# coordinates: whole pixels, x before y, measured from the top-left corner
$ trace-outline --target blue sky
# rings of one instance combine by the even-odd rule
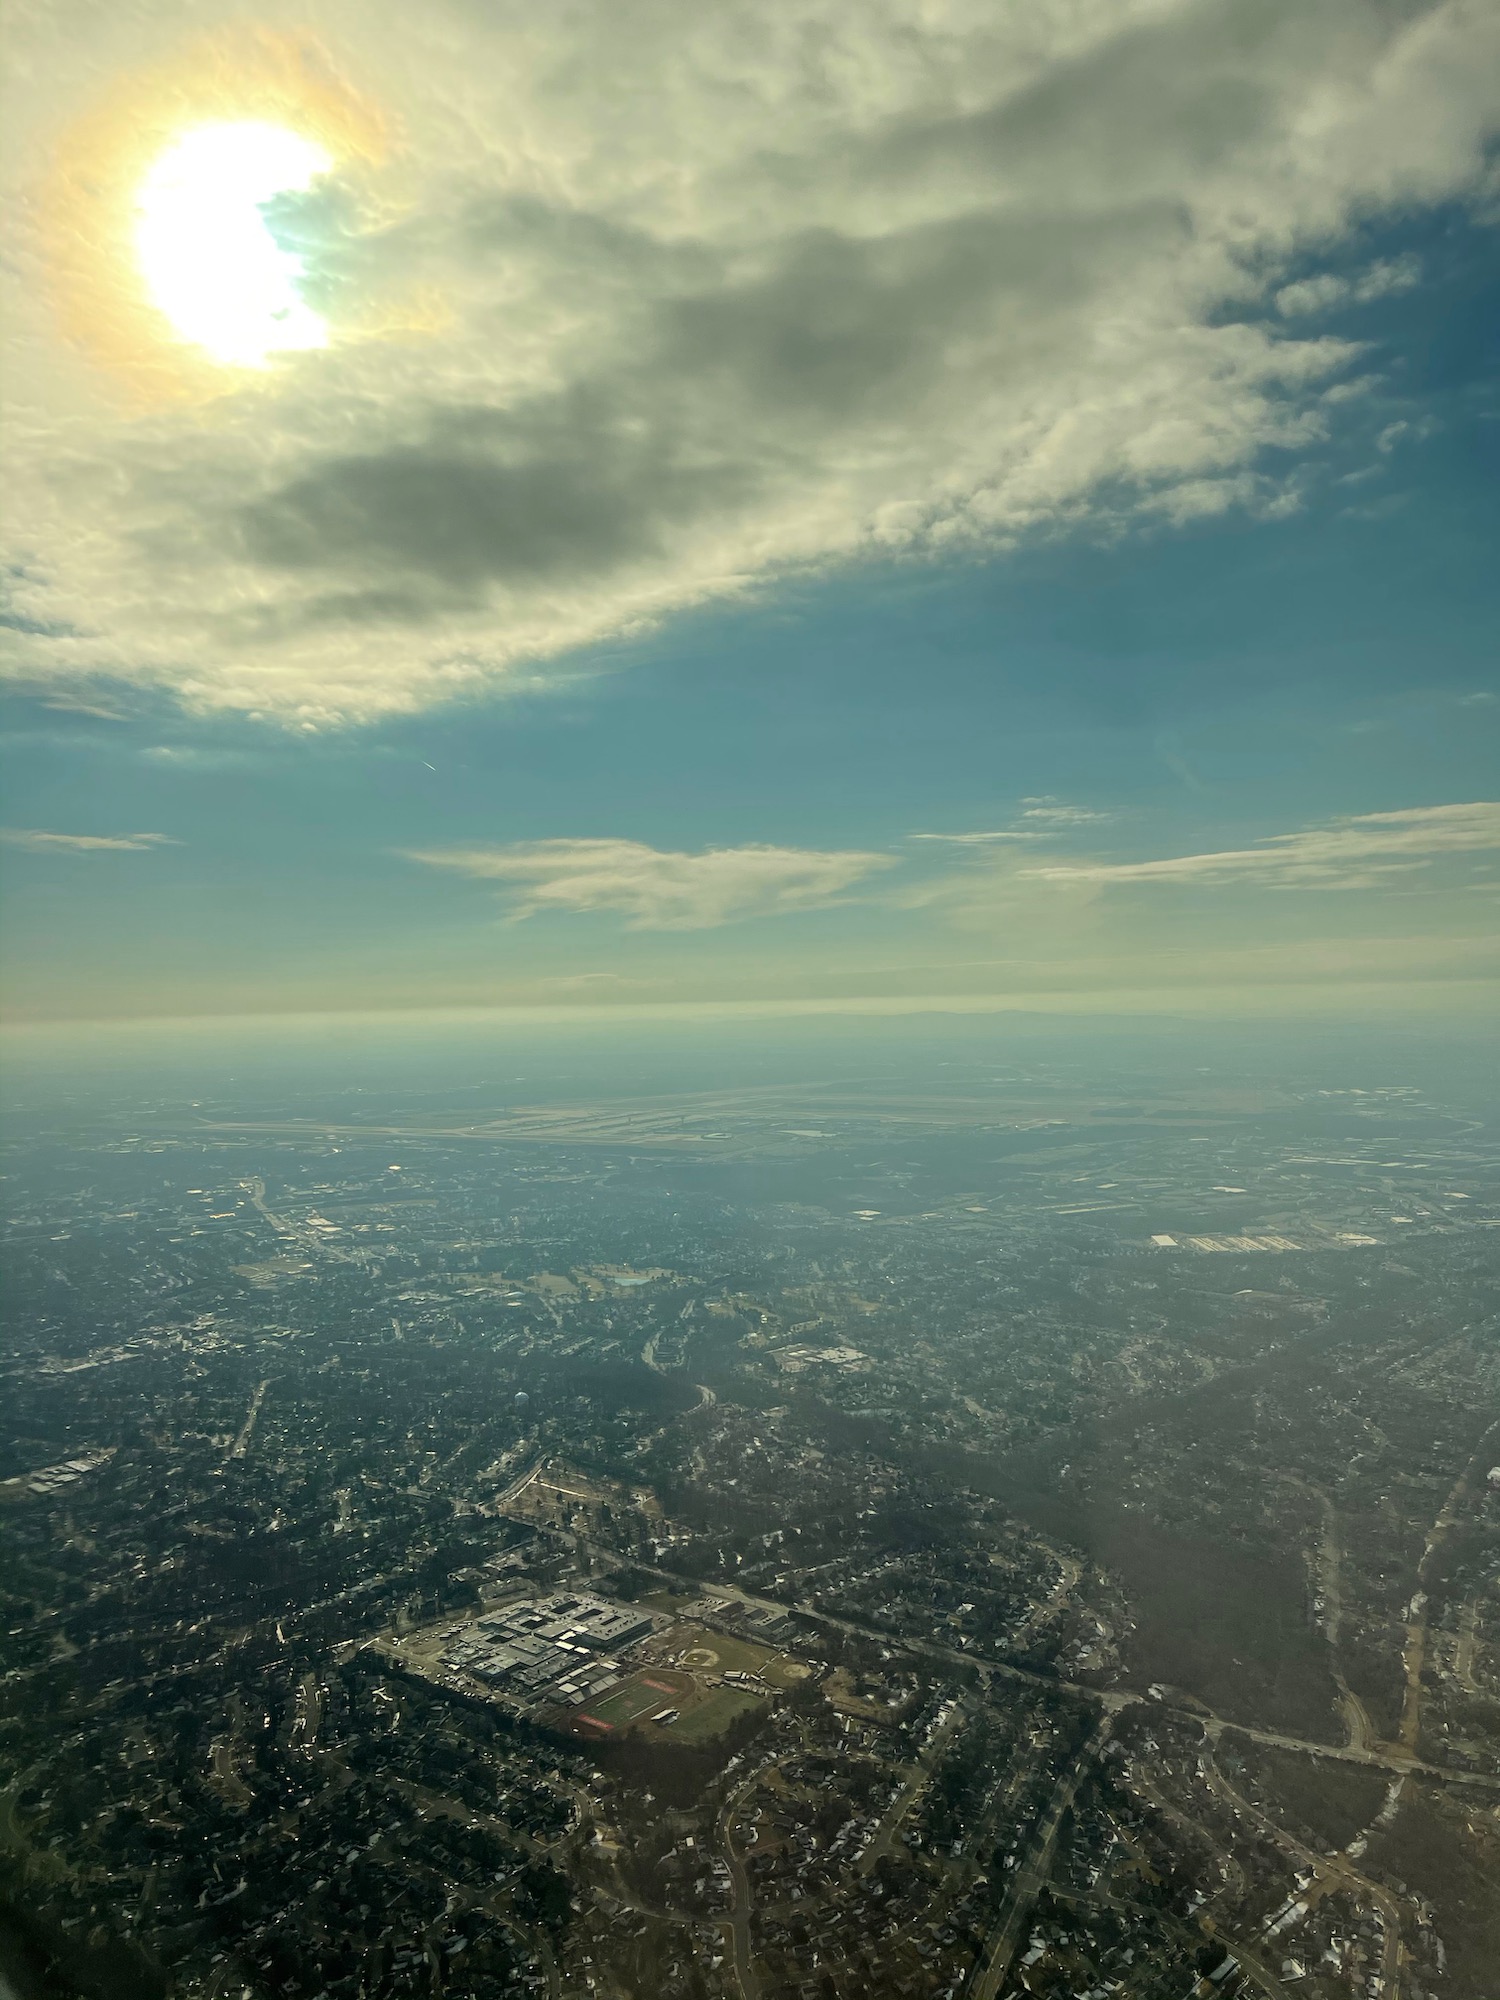
[[[1338,200],[1303,218],[1268,196],[1258,240],[1232,246],[1236,281],[1179,278],[1187,251],[1120,227],[1107,257],[1070,216],[1099,287],[1089,314],[1184,284],[1171,326],[1137,304],[1130,368],[1104,377],[1097,316],[1079,334],[1051,264],[1034,310],[1093,357],[1075,380],[1026,373],[990,436],[946,397],[990,410],[1001,361],[936,351],[924,322],[851,268],[831,330],[823,296],[777,290],[775,344],[741,353],[766,299],[738,263],[766,234],[732,213],[700,228],[729,273],[673,299],[672,322],[733,430],[700,501],[610,426],[540,431],[520,514],[492,459],[438,454],[425,376],[421,466],[391,411],[411,389],[362,382],[383,429],[359,463],[305,403],[356,362],[299,354],[252,411],[224,389],[190,413],[121,408],[110,420],[135,524],[123,562],[87,568],[108,530],[52,477],[34,546],[14,555],[16,653],[3,709],[5,995],[16,1020],[463,1006],[950,1005],[1135,1012],[1481,1015],[1494,1007],[1500,679],[1495,668],[1500,271],[1484,117],[1468,152],[1436,139],[1387,185],[1354,144]],[[233,555],[300,597],[258,600],[253,645],[243,589],[208,542],[214,506],[181,497],[215,451],[233,475],[256,422],[275,420],[297,469],[240,521]],[[74,453],[108,368],[37,323],[74,372],[59,392],[33,354],[24,392],[33,422]],[[1030,116],[1069,129],[1070,91],[1110,93],[1076,51],[1042,53]],[[808,508],[746,471],[781,415],[808,443]],[[1223,10],[1182,5],[1151,62],[1205,63],[1204,101],[1220,86],[1203,41]],[[360,497],[374,480],[407,497],[467,509],[444,541]],[[581,288],[616,254],[602,234],[577,244],[585,187],[554,265]],[[980,115],[955,103],[887,142],[903,162]],[[881,226],[863,191],[823,224],[825,260]],[[1354,6],[1327,77],[1353,93],[1371,29]],[[1271,140],[1234,158],[1235,199],[1286,168]],[[847,396],[882,325],[897,345],[868,363],[875,401],[851,418]],[[611,553],[568,549],[566,587],[552,579],[579,520]],[[668,426],[653,382],[625,430]],[[986,302],[1023,343],[1027,295]],[[750,380],[777,408],[731,411]],[[485,410],[499,423],[508,390],[491,381]],[[467,374],[450,401],[477,423]],[[1267,101],[1293,72],[1267,59]],[[397,253],[372,229],[371,269]],[[803,270],[795,231],[778,272]],[[1455,9],[1422,9],[1430,39]],[[513,537],[503,570],[484,537]],[[1038,229],[1065,228],[1049,195]],[[455,293],[455,323],[483,306]]]

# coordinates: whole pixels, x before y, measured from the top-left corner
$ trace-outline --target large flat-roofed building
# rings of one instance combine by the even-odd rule
[[[541,1637],[563,1642],[571,1641],[597,1651],[628,1644],[648,1634],[654,1628],[651,1617],[632,1608],[613,1605],[598,1600],[580,1599],[536,1630]]]
[[[618,1676],[615,1660],[604,1657],[647,1637],[655,1628],[655,1619],[648,1613],[583,1594],[558,1594],[541,1600],[524,1600],[489,1613],[454,1634],[443,1655],[444,1662],[494,1687],[507,1689],[525,1699],[540,1700],[552,1689],[560,1699],[575,1700],[579,1686],[593,1688]]]

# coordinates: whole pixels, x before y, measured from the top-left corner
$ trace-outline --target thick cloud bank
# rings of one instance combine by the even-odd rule
[[[107,674],[170,687],[188,701],[323,723],[409,709],[535,671],[534,663],[775,575],[868,554],[983,547],[1088,516],[1183,518],[1233,505],[1288,505],[1287,466],[1319,440],[1359,364],[1355,349],[1318,331],[1318,307],[1412,282],[1406,267],[1349,268],[1348,231],[1374,214],[1479,194],[1500,87],[1500,14],[1478,0],[771,0],[580,0],[576,6],[330,4],[255,18],[315,38],[341,84],[372,106],[390,140],[272,218],[307,259],[311,299],[336,333],[331,347],[154,401],[111,373],[106,342],[62,333],[50,296],[46,179],[90,108],[197,56],[244,17],[167,0],[150,10],[35,1],[13,12],[17,110],[8,173],[22,216],[8,331],[12,670],[27,679]]]

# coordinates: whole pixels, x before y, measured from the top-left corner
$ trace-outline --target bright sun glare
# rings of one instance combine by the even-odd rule
[[[157,158],[140,185],[136,203],[136,251],[151,299],[182,337],[224,364],[261,368],[275,351],[316,349],[327,344],[327,322],[303,301],[297,284],[305,272],[302,258],[276,243],[261,208],[276,195],[304,190],[334,164],[322,147],[288,129],[265,122],[206,124],[185,134]]]

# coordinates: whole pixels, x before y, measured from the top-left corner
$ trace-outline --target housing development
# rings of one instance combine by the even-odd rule
[[[1290,1075],[1272,1089],[1146,1073],[1110,1087],[1052,1066],[947,1063],[914,1079],[647,1096],[271,1107],[132,1099],[81,1133],[19,1127],[9,1143],[0,1530],[4,1537],[0,1851],[11,1981],[26,1994],[324,2000],[590,1995],[599,2000],[1104,2000],[1493,2000],[1500,1957],[1500,1155],[1493,1118],[1402,1074]]]

